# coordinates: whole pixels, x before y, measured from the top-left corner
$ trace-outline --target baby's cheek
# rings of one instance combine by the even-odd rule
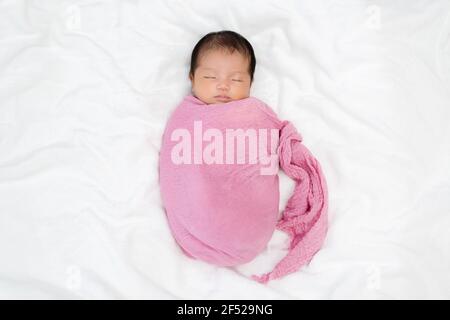
[[[249,87],[247,86],[242,86],[238,88],[237,91],[238,94],[240,99],[245,98],[249,96]]]
[[[197,94],[204,95],[208,95],[211,90],[211,85],[208,83],[204,83],[206,82],[202,81],[200,82],[199,82],[196,88]]]

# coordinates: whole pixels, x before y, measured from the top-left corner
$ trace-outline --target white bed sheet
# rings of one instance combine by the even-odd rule
[[[80,1],[4,0],[0,2],[0,298],[9,299],[377,299],[450,298],[450,1],[376,1],[350,0],[320,1]],[[304,138],[304,143],[320,161],[328,182],[330,225],[325,245],[308,266],[285,278],[262,285],[245,277],[253,272],[268,271],[285,252],[286,237],[277,231],[266,252],[250,264],[237,268],[219,268],[185,257],[172,239],[161,202],[158,184],[158,152],[166,120],[181,98],[191,90],[187,77],[191,49],[203,34],[222,29],[236,30],[248,38],[255,48],[258,64],[251,94],[269,103],[282,119],[292,120]],[[292,181],[281,175],[282,207],[292,190]]]

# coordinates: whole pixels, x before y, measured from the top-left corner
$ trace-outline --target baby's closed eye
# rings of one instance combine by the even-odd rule
[[[216,79],[216,77],[212,76],[203,76],[203,78],[208,79]],[[243,82],[243,80],[237,79],[231,79],[232,81],[237,82]]]

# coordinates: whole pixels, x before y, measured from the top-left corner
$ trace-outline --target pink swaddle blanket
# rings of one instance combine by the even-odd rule
[[[162,199],[173,236],[186,255],[219,266],[235,266],[249,262],[265,249],[276,227],[290,235],[289,253],[279,262],[271,272],[252,278],[263,283],[296,271],[311,260],[315,253],[321,248],[327,232],[327,215],[328,199],[326,182],[318,162],[301,142],[302,138],[290,122],[279,120],[274,112],[263,102],[253,97],[221,104],[206,104],[189,94],[171,115],[164,133],[160,155],[160,183]],[[278,166],[297,184],[279,220],[279,195]]]

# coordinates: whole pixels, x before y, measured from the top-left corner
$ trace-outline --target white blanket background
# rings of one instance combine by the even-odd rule
[[[450,0],[369,1],[365,0],[293,1],[86,1],[0,0],[0,298],[47,299],[405,299],[450,298]],[[158,188],[158,153],[166,120],[183,96],[189,93],[188,68],[192,47],[207,32],[230,29],[243,34],[254,46],[257,63],[252,95],[267,102],[281,118],[293,122],[324,170],[329,185],[329,233],[324,247],[305,269],[264,286],[245,277],[254,272],[268,271],[286,251],[286,237],[277,231],[265,252],[253,262],[238,268],[219,268],[184,256],[170,234]],[[292,191],[293,181],[281,175],[282,208]]]

